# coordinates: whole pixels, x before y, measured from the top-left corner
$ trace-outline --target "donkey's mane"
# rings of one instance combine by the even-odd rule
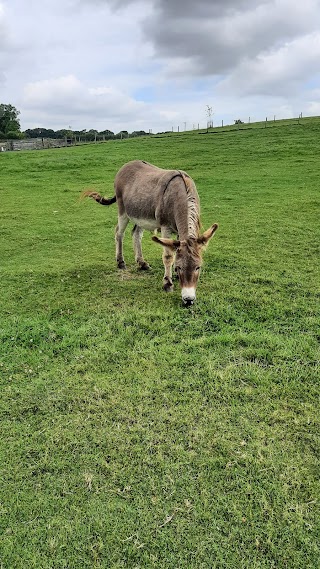
[[[189,238],[196,239],[199,235],[200,227],[199,210],[199,206],[194,191],[193,183],[190,177],[186,175],[182,172],[180,172],[185,185],[187,195],[188,217],[188,234]]]

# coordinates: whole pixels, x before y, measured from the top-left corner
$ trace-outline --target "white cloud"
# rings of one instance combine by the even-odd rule
[[[307,114],[307,115],[312,116],[320,116],[320,101],[313,101],[308,104],[306,108]]]
[[[9,39],[7,24],[5,18],[5,14],[4,7],[2,3],[0,3],[0,84],[5,82],[4,67],[4,53],[6,49]]]
[[[73,101],[78,98],[82,88],[80,81],[72,75],[71,75],[55,79],[45,80],[27,84],[24,90],[24,101],[27,107],[40,109],[51,107],[56,108],[65,107],[69,100]]]
[[[320,116],[320,88],[316,89],[312,89],[308,94],[308,100],[306,106],[306,114],[308,114],[312,116]]]
[[[49,123],[51,115],[58,116],[62,122],[61,128],[70,123],[75,130],[89,127],[103,130],[115,125],[119,131],[128,123],[132,125],[132,130],[137,129],[142,122],[150,121],[153,110],[149,104],[138,101],[113,87],[88,87],[72,75],[27,84],[24,90],[23,109],[30,117],[34,111],[41,112],[43,120]]]
[[[255,59],[243,61],[230,76],[221,83],[218,89],[224,92],[235,92],[244,96],[249,94],[289,96],[295,91],[299,90],[299,87],[304,79],[308,79],[318,72],[320,56],[320,33],[315,33],[299,38],[287,43],[274,52],[259,54]]]
[[[5,19],[5,14],[4,7],[2,3],[0,3],[0,50],[2,50],[5,46],[8,35],[7,27]]]

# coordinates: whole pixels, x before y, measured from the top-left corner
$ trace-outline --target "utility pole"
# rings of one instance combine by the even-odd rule
[[[206,113],[208,118],[207,125],[207,129],[213,127],[213,123],[212,119],[213,109],[208,105],[206,105]]]

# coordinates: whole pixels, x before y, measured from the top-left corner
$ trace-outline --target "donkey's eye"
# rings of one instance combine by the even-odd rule
[[[199,271],[201,267],[199,266],[195,268],[195,271]]]

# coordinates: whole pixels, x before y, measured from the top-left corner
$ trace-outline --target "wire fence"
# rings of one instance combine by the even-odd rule
[[[159,138],[194,134],[205,135],[221,135],[243,131],[258,129],[268,129],[278,127],[292,127],[305,125],[320,118],[319,116],[307,117],[302,117],[302,112],[296,119],[281,119],[277,120],[275,115],[271,119],[267,117],[264,121],[256,122],[252,122],[249,116],[247,123],[239,119],[232,124],[224,124],[223,119],[220,125],[214,125],[211,120],[203,127],[193,124],[192,129],[187,129],[187,124],[185,121],[183,130],[178,126],[168,131],[153,134],[152,129],[149,129],[149,133],[144,133],[151,138]],[[40,150],[44,149],[65,147],[77,145],[106,142],[106,140],[98,140],[90,141],[73,138],[63,138],[59,139],[47,138],[39,138],[29,139],[0,141],[0,152],[8,151],[31,150]],[[117,137],[111,140],[126,140],[129,138],[135,138],[137,134],[126,132],[126,136]]]
[[[201,135],[214,134],[225,134],[256,129],[268,129],[277,127],[280,128],[293,126],[291,127],[306,125],[311,122],[320,118],[319,116],[303,117],[301,113],[298,118],[290,119],[276,119],[275,115],[272,119],[266,117],[265,121],[256,122],[252,122],[249,117],[248,121],[244,122],[241,120],[237,120],[232,124],[225,124],[223,119],[220,124],[213,125],[211,120],[206,126],[194,125],[192,129],[181,130],[179,126],[168,131],[156,134],[155,137],[176,136],[181,136],[181,134],[189,135],[193,133],[197,133]]]

